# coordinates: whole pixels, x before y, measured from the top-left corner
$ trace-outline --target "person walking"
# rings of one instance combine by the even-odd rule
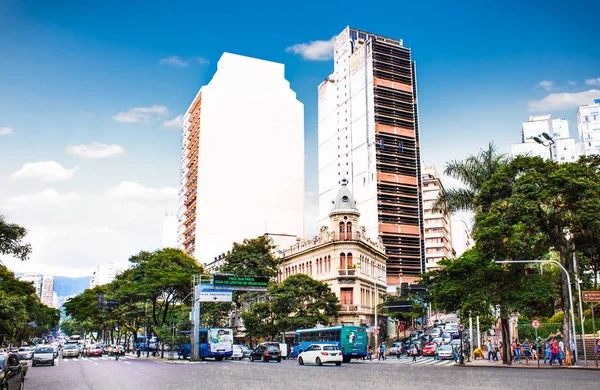
[[[402,351],[402,345],[397,345],[396,349],[396,353],[397,359],[401,359],[400,358]]]
[[[378,361],[383,359],[384,360],[385,360],[384,356],[384,352],[383,345],[380,345],[378,351]]]
[[[493,345],[491,340],[489,340],[487,344],[488,352],[488,361],[490,361],[492,359],[493,355]]]
[[[439,344],[437,343],[435,343],[435,349],[434,360],[440,360],[439,355]]]
[[[552,353],[551,351],[552,343],[550,339],[548,339],[545,345],[545,357],[543,362],[545,365],[550,358],[551,361]]]
[[[412,362],[416,362],[417,361],[416,359],[418,355],[418,350],[415,344],[413,344],[413,347],[411,351],[412,358],[413,356]]]
[[[371,345],[368,345],[367,350],[367,359],[370,361],[372,361],[372,349]]]
[[[116,345],[114,350],[115,360],[118,361],[121,353],[121,347],[120,345]]]
[[[561,365],[562,367],[562,360],[561,351],[558,342],[554,338],[551,345],[551,352],[552,356],[550,360],[550,366],[552,366],[554,362],[554,361],[558,359],[560,367]]]
[[[531,346],[528,340],[528,338],[526,338],[522,345],[523,352],[525,356],[526,364],[527,365],[528,365],[530,356],[531,356]]]
[[[381,346],[383,350],[383,359],[385,362],[386,358],[386,354],[387,348],[386,344],[382,344]]]
[[[521,344],[518,339],[517,339],[515,343],[515,361],[521,362]]]

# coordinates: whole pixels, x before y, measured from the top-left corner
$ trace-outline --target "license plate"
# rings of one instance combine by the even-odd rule
[[[333,356],[337,356],[337,354],[336,353],[332,353],[329,355]]]

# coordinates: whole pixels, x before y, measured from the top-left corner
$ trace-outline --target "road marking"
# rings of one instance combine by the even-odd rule
[[[96,362],[94,362],[94,365],[98,365],[98,363]]]
[[[77,358],[72,359],[75,361],[76,361],[80,360]]]
[[[127,364],[132,364],[129,362],[123,361],[125,362],[122,363]]]
[[[108,358],[104,357],[99,358],[103,360],[108,360]]]

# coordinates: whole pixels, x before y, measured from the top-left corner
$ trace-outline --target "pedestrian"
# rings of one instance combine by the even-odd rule
[[[138,358],[141,356],[141,349],[139,343],[136,348],[136,354]]]
[[[545,347],[545,357],[543,362],[545,365],[550,358],[551,361],[552,354],[551,349],[552,343],[550,339],[549,338],[546,342]]]
[[[439,344],[437,343],[435,343],[435,349],[434,360],[440,360],[439,357]]]
[[[521,348],[522,348],[521,344],[518,339],[517,339],[515,343],[515,351],[516,355],[515,357],[515,361],[521,362]]]
[[[596,353],[597,357],[599,357],[600,359],[600,340],[597,341],[596,349]]]
[[[121,353],[121,346],[119,345],[118,344],[115,348],[114,352],[115,356],[115,360],[118,361],[119,359],[119,357]]]
[[[385,362],[386,358],[386,354],[387,346],[384,344],[381,345],[381,346],[383,350],[383,359]]]
[[[559,365],[562,366],[562,360],[561,351],[558,342],[554,338],[551,344],[551,353],[550,366],[552,366],[555,360],[559,360]]]
[[[371,345],[368,345],[367,350],[367,357],[369,361],[372,361],[372,349]]]
[[[531,346],[528,340],[528,338],[526,338],[522,345],[523,352],[525,356],[526,364],[527,365],[528,365],[530,356],[531,356]]]
[[[417,361],[416,359],[418,355],[418,350],[415,343],[413,346],[411,352],[412,358],[413,356],[412,362],[416,362]]]
[[[396,353],[397,359],[401,359],[400,358],[402,351],[402,347],[401,345],[397,345],[396,349]]]
[[[498,361],[498,355],[499,347],[495,341],[493,344],[493,361]]]
[[[488,351],[488,361],[490,361],[492,359],[493,355],[493,345],[491,340],[489,340],[487,345]]]

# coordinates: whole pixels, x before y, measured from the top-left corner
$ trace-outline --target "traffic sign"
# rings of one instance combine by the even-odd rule
[[[536,329],[539,328],[540,324],[541,323],[537,320],[533,320],[532,323],[532,327]]]
[[[213,284],[214,288],[219,289],[221,288],[229,290],[258,291],[267,291],[269,277],[240,276],[236,275],[216,274],[213,277]]]
[[[465,330],[465,328],[464,323],[463,325],[462,323],[458,325],[458,330],[461,332]]]
[[[199,292],[199,298],[200,302],[232,302],[232,291],[218,290],[203,290]]]
[[[592,303],[595,302],[600,302],[600,291],[583,291],[582,293],[584,302]]]
[[[379,330],[380,329],[375,329],[374,332],[377,336],[380,332],[379,331]]]

